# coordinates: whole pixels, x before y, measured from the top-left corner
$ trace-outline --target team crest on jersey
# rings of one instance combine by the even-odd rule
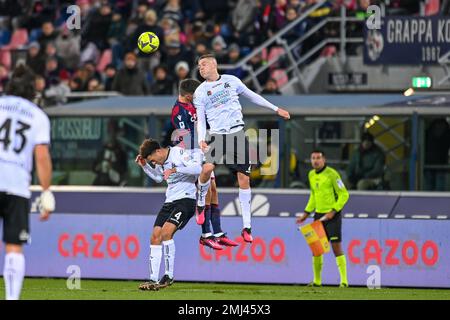
[[[227,81],[224,85],[224,88],[230,88],[231,87],[229,83]]]
[[[207,95],[209,96],[213,94],[212,93],[211,91],[207,91]]]

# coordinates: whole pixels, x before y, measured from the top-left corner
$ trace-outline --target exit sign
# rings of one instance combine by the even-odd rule
[[[432,82],[431,77],[413,77],[412,80],[412,87],[415,88],[431,88],[432,84]]]

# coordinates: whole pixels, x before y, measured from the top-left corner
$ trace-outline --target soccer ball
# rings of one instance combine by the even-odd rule
[[[151,32],[144,32],[139,36],[138,41],[138,47],[142,52],[147,53],[152,53],[156,51],[159,47],[160,41],[158,37],[155,33]]]

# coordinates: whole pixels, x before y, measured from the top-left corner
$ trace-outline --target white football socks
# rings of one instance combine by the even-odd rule
[[[150,259],[149,263],[150,271],[150,280],[157,282],[158,282],[159,278],[159,273],[162,255],[162,245],[151,245],[150,248]]]
[[[243,227],[246,228],[251,228],[251,189],[243,189],[239,188],[239,199],[241,207],[242,216],[243,222]]]
[[[176,249],[175,248],[175,244],[173,239],[170,240],[164,241],[163,240],[164,249],[165,269],[165,274],[169,276],[172,280],[173,279],[174,273],[174,269],[175,253]]]
[[[205,206],[205,202],[207,193],[208,192],[211,180],[210,178],[206,183],[201,183],[199,177],[198,182],[198,194],[197,205],[203,207]]]
[[[5,255],[5,259],[4,270],[3,274],[5,283],[5,294],[6,300],[18,300],[20,296],[23,281],[25,273],[25,259],[23,253],[12,252]]]

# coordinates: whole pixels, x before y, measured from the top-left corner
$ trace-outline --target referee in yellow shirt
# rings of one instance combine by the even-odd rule
[[[332,168],[326,165],[326,160],[323,151],[316,150],[311,153],[311,163],[313,168],[308,175],[311,191],[309,200],[303,215],[297,219],[297,223],[303,223],[312,212],[315,212],[314,220],[322,220],[329,242],[331,242],[332,248],[336,258],[336,262],[340,275],[340,287],[348,287],[346,260],[341,244],[342,238],[341,231],[342,219],[341,212],[349,198],[349,194],[338,172]],[[314,280],[308,286],[322,286],[321,274],[323,263],[323,256],[313,256],[313,266]]]

